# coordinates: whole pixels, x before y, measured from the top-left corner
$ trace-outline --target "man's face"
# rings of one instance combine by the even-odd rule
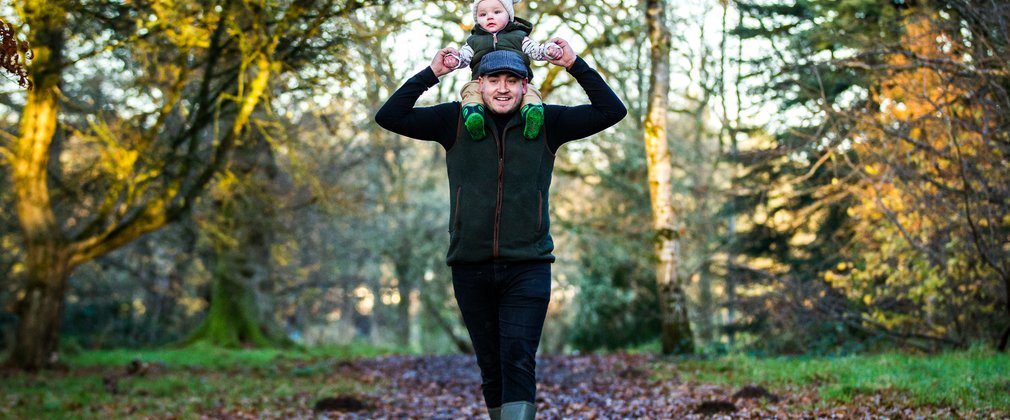
[[[523,96],[527,90],[527,80],[506,72],[482,76],[479,80],[482,99],[490,112],[498,114],[506,114],[515,111],[519,106]]]
[[[483,0],[478,4],[476,14],[476,21],[486,32],[495,33],[503,29],[509,23],[509,16],[507,12],[500,1],[496,0]]]

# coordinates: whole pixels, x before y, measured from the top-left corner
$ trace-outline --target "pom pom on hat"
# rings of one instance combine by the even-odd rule
[[[499,1],[508,14],[510,22],[515,20],[514,4],[523,1],[521,0],[487,0],[488,1]],[[473,3],[472,7],[473,15],[476,22],[477,19],[477,10],[478,6],[481,2],[486,0],[476,0]]]

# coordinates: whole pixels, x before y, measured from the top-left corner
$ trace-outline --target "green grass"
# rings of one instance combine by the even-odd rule
[[[359,395],[371,392],[380,384],[359,382],[336,374],[336,364],[349,359],[387,354],[392,350],[355,345],[299,350],[276,350],[260,349],[238,350],[199,346],[182,349],[154,350],[118,350],[85,352],[69,357],[66,361],[70,368],[66,371],[46,371],[34,374],[11,372],[0,373],[0,418],[162,418],[169,417],[192,418],[224,411],[230,413],[239,412],[274,418],[305,417],[317,399],[341,395]],[[144,375],[126,375],[126,368],[135,359],[150,366]],[[114,378],[115,386],[110,388],[104,378]]]
[[[398,349],[359,345],[319,347],[294,350],[280,349],[253,349],[237,350],[199,344],[185,348],[137,350],[126,349],[84,352],[67,357],[66,363],[71,366],[124,366],[135,359],[143,362],[163,364],[170,367],[201,367],[209,369],[219,369],[235,367],[260,367],[269,366],[281,361],[302,361],[318,359],[332,359],[343,360],[395,353],[406,353]]]
[[[254,417],[286,418],[311,416],[312,405],[320,398],[341,395],[359,395],[375,392],[383,384],[374,382],[363,383],[337,374],[337,365],[343,360],[387,354],[393,350],[359,346],[291,350],[233,350],[202,346],[162,350],[121,350],[84,352],[67,358],[70,370],[32,373],[0,372],[0,418],[150,418],[215,416],[219,413],[248,415]],[[900,398],[902,404],[951,406],[966,410],[1010,410],[1010,355],[977,350],[926,356],[895,353],[876,355],[825,358],[805,357],[784,357],[766,358],[738,355],[709,359],[678,359],[656,364],[657,380],[675,377],[682,381],[737,387],[747,384],[760,384],[779,396],[800,392],[819,395],[825,402],[859,404],[861,395],[885,394],[890,398]],[[135,359],[151,366],[145,375],[126,375],[126,367]],[[115,389],[110,389],[102,378],[115,378]]]
[[[738,387],[747,384],[760,384],[774,392],[784,392],[791,387],[815,387],[821,398],[829,401],[848,402],[858,395],[869,395],[894,392],[915,404],[949,406],[967,409],[1010,410],[1010,355],[977,350],[963,352],[951,352],[928,356],[893,353],[874,355],[824,358],[796,357],[757,358],[743,355],[728,356],[709,360],[683,359],[668,368],[658,370],[661,376],[677,375],[681,380]]]

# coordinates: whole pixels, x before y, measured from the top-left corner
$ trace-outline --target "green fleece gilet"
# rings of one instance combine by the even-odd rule
[[[555,157],[546,143],[546,130],[542,130],[535,140],[526,140],[522,133],[523,121],[519,112],[515,112],[500,138],[492,118],[486,120],[492,141],[472,141],[465,130],[458,130],[456,142],[445,154],[450,188],[450,242],[446,263],[452,265],[464,263],[523,261],[555,262],[553,240],[549,232],[550,223],[548,199]]]
[[[515,21],[511,22],[502,30],[493,34],[486,31],[476,24],[466,42],[474,51],[470,64],[473,79],[477,79],[479,64],[485,54],[498,50],[507,50],[515,52],[522,56],[527,67],[527,74],[532,81],[531,59],[522,49],[523,40],[532,32],[532,23],[520,18],[515,18]]]

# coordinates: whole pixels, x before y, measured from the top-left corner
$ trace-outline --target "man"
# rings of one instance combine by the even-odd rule
[[[482,391],[491,419],[533,419],[535,415],[535,359],[550,296],[553,242],[549,232],[549,193],[556,150],[566,142],[590,136],[617,123],[627,114],[626,108],[596,71],[574,53],[569,43],[557,37],[553,40],[563,51],[561,58],[548,61],[567,69],[585,91],[591,104],[578,106],[545,105],[543,130],[532,141],[523,137],[523,120],[518,110],[528,82],[527,66],[517,52],[498,50],[484,56],[478,70],[481,95],[488,110],[487,137],[475,141],[462,126],[459,101],[427,107],[413,107],[421,94],[453,70],[442,63],[445,56],[454,52],[452,48],[441,49],[428,67],[412,77],[390,97],[374,118],[381,127],[411,138],[438,142],[445,148],[450,190],[449,247],[446,264],[451,265],[455,295],[474,348],[482,377]]]

